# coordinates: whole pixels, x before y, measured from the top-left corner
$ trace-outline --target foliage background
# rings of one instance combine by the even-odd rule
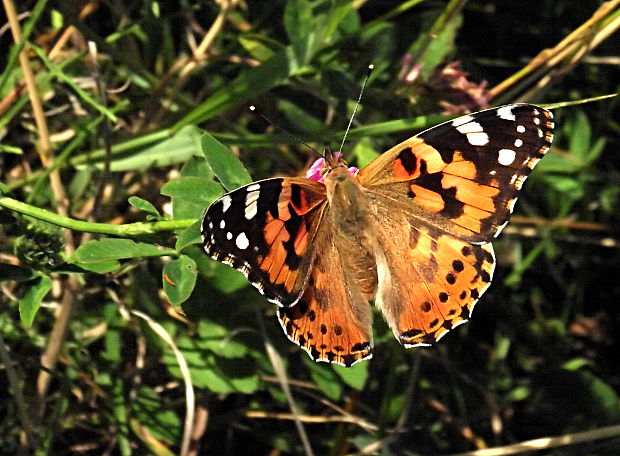
[[[616,98],[555,109],[557,130],[555,145],[527,182],[511,224],[495,244],[498,261],[494,284],[477,305],[473,320],[428,349],[402,350],[377,314],[374,359],[348,370],[312,362],[282,334],[272,308],[238,273],[205,257],[199,245],[197,220],[209,203],[224,192],[253,178],[300,174],[314,159],[313,152],[248,110],[250,104],[288,131],[320,149],[326,143],[337,150],[369,63],[376,65],[343,153],[359,166],[393,144],[456,113],[514,101],[558,103],[618,92],[618,2],[373,1],[111,1],[103,2],[17,2],[25,40],[15,40],[4,26],[0,41],[0,163],[1,179],[0,310],[0,453],[9,454],[305,454],[383,454],[448,454],[504,445],[535,438],[589,431],[584,442],[553,450],[551,441],[543,454],[616,455],[620,446],[620,420],[619,219],[620,168],[619,109]],[[170,335],[189,365],[197,409],[189,451],[182,443],[187,400],[178,361],[165,338],[152,329],[158,326]],[[27,41],[23,54],[34,72],[35,92],[29,91],[17,51]],[[41,98],[45,116],[33,114],[29,99]],[[287,378],[294,406],[279,382]],[[51,221],[72,230],[61,231],[36,219]],[[601,21],[588,21],[602,4]],[[182,303],[185,319],[170,309]],[[39,208],[71,217],[63,220]],[[600,429],[607,429],[609,438],[600,440]],[[570,34],[575,40],[557,47]]]

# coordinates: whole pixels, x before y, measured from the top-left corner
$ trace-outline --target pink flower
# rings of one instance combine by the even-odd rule
[[[306,173],[306,178],[316,181],[320,183],[324,183],[324,177],[323,172],[325,164],[325,158],[319,158],[313,163]],[[351,175],[356,175],[360,170],[356,167],[349,167],[348,170]],[[341,159],[342,153],[340,152],[336,152],[331,155],[337,159]]]

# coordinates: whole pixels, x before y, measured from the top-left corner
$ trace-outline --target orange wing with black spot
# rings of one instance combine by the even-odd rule
[[[499,233],[508,220],[521,187],[535,165],[550,148],[554,126],[551,112],[536,106],[525,104],[515,104],[460,117],[432,128],[399,144],[383,154],[361,171],[359,177],[362,184],[374,192],[403,205],[412,216],[443,231],[470,242],[479,243],[488,242]]]
[[[330,217],[326,216],[317,236],[316,242],[320,249],[314,258],[311,276],[304,294],[294,307],[278,309],[278,317],[282,327],[288,338],[307,352],[310,357],[316,361],[334,363],[348,367],[357,362],[372,357],[372,316],[368,299],[373,294],[376,283],[376,274],[373,261],[364,245],[343,244],[343,240],[330,221]]]
[[[374,233],[383,254],[376,257],[379,283],[375,301],[398,340],[406,347],[428,345],[438,340],[451,329],[467,321],[477,301],[491,283],[495,265],[492,244],[476,245],[440,231],[430,225],[424,226],[408,218],[406,213],[390,213],[388,207],[376,208],[377,218]],[[389,213],[392,221],[401,222],[393,225],[379,222]]]
[[[299,300],[308,279],[315,248],[313,240],[318,228],[326,204],[325,185],[307,179],[293,178],[275,178],[255,182],[235,190],[221,197],[209,207],[204,216],[201,229],[206,253],[212,257],[241,271],[256,288],[270,301],[282,306],[292,306]]]

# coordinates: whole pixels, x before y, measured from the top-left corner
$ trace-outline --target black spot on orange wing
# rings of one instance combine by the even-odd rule
[[[399,154],[397,158],[406,172],[411,175],[415,173],[417,166],[416,158],[415,157],[410,149],[405,149]]]

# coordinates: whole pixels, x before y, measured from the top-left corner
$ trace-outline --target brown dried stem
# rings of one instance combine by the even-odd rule
[[[51,377],[49,372],[53,370],[58,360],[61,348],[63,344],[73,304],[73,295],[72,290],[78,285],[74,277],[69,277],[62,300],[50,337],[49,342],[41,358],[42,369],[37,380],[37,395],[33,407],[33,424],[35,428],[39,425],[45,409],[45,397],[48,390]],[[51,167],[54,161],[53,148],[41,98],[38,92],[35,77],[31,68],[28,53],[28,47],[24,46],[19,56],[19,60],[32,108],[39,135],[37,150],[41,162],[45,168]],[[69,202],[58,171],[54,170],[50,174],[50,182],[56,205],[57,213],[62,216],[68,216]],[[17,44],[21,40],[22,34],[15,7],[12,0],[3,0],[4,7],[14,40]],[[73,253],[74,247],[71,231],[65,231],[65,246],[67,254]]]
[[[571,33],[553,48],[544,50],[532,59],[530,63],[519,71],[489,90],[490,98],[494,98],[510,89],[513,93],[519,91],[534,79],[539,79],[535,86],[521,98],[530,99],[553,79],[561,76],[567,73],[591,51],[620,27],[620,0],[612,0],[602,4],[592,17]]]

